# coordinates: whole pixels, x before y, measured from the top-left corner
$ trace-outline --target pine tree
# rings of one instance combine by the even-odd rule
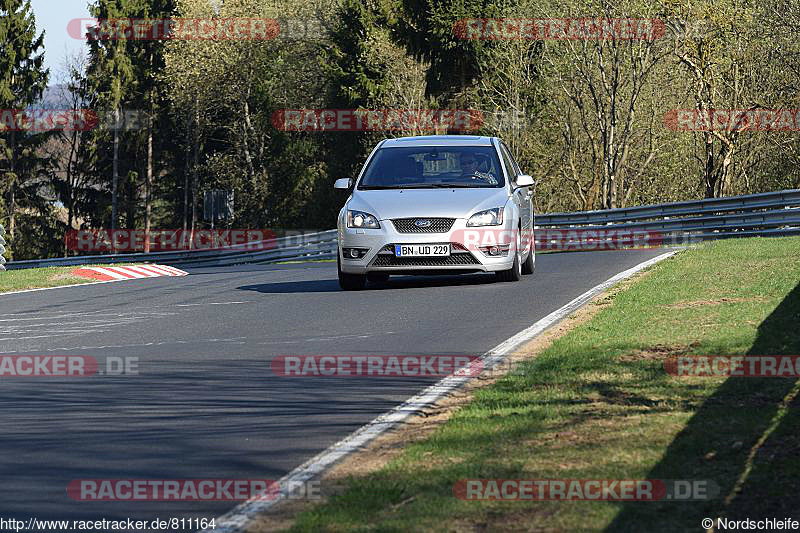
[[[130,90],[133,77],[133,68],[128,51],[128,42],[124,39],[97,39],[89,37],[88,41],[89,47],[89,61],[88,76],[97,94],[96,108],[104,107],[113,113],[112,154],[111,228],[116,229],[118,221],[119,200],[120,152],[121,133],[116,125],[120,122],[121,107],[127,94]],[[90,12],[95,19],[129,19],[139,3],[135,0],[95,0],[95,4],[90,7]],[[98,135],[104,135],[103,131]]]
[[[43,68],[44,56],[42,51],[44,32],[37,35],[35,20],[29,0],[0,0],[0,67],[0,109],[11,110],[22,110],[28,108],[39,101],[48,83],[49,71]],[[42,142],[42,136],[16,131],[12,128],[8,131],[0,130],[0,172],[2,176],[2,185],[7,197],[8,234],[11,247],[17,232],[17,213],[19,193],[26,180],[41,167],[43,162],[36,149]]]

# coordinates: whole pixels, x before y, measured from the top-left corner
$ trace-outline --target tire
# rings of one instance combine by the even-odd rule
[[[521,265],[519,261],[519,255],[515,253],[512,268],[504,271],[499,271],[495,272],[496,277],[497,281],[504,282],[515,282],[520,280],[522,276]]]
[[[373,272],[367,274],[366,277],[367,281],[375,283],[384,283],[388,281],[390,277],[390,274],[382,272]]]
[[[528,275],[533,274],[535,267],[535,244],[533,238],[531,238],[530,248],[526,259],[522,265],[522,275]]]
[[[506,282],[515,282],[521,280],[522,276],[522,264],[520,263],[519,254],[516,250],[520,250],[521,239],[520,232],[517,230],[516,247],[514,253],[514,259],[512,267],[508,270],[495,272],[497,281]]]
[[[337,265],[339,285],[344,291],[354,291],[363,289],[367,280],[367,276],[358,274],[350,274],[342,272],[340,255],[337,253]]]

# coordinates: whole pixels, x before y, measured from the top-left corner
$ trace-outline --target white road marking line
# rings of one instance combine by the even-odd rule
[[[137,272],[147,277],[157,277],[161,276],[161,274],[150,270],[145,268],[141,265],[135,265],[131,266],[125,266],[124,269]],[[121,267],[116,267],[119,268]]]
[[[139,265],[140,268],[157,273],[160,275],[171,275],[170,271],[163,267],[158,265],[154,265],[150,264],[151,265]]]
[[[198,306],[221,305],[229,305],[240,304],[255,303],[251,301],[246,301],[244,302],[211,302],[207,303],[185,304],[176,304],[169,307],[190,307]]]
[[[178,344],[207,343],[218,342],[238,344],[246,344],[246,342],[238,340],[245,337],[222,339],[198,339],[190,341],[182,340],[142,343],[119,345],[85,346],[64,347],[52,348],[38,348],[34,351],[41,352],[73,352],[75,351],[124,348],[134,348]],[[0,351],[3,354],[20,353],[20,350],[12,350],[10,351]],[[26,349],[25,353],[30,353]]]
[[[150,273],[146,275],[133,269],[130,267],[116,266],[108,269],[108,270],[112,270],[117,273],[123,275],[127,275],[127,277],[132,278],[140,279],[142,278],[151,277]]]
[[[291,486],[302,487],[303,483],[319,476],[343,458],[357,451],[377,437],[412,415],[431,405],[444,395],[464,385],[472,377],[454,375],[445,378],[388,412],[380,416],[293,470],[277,482],[279,487]],[[568,303],[497,346],[482,356],[484,368],[491,368],[514,349],[529,341],[585,304],[593,298],[617,283],[662,260],[674,255],[678,251],[671,251],[643,262],[612,277],[606,281],[590,289]],[[208,533],[243,533],[254,517],[286,498],[286,494],[282,491],[277,498],[268,500],[256,497],[243,503],[216,519],[217,528],[203,530]]]
[[[183,276],[188,275],[188,273],[184,271],[168,265],[158,265],[159,267],[167,270],[173,273],[173,275],[178,276]]]
[[[86,270],[92,270],[99,273],[104,274],[116,280],[130,279],[131,276],[125,275],[109,268],[101,267],[87,267]]]

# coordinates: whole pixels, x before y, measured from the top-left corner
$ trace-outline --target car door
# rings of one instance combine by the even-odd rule
[[[532,230],[533,218],[532,193],[529,186],[514,190],[514,201],[519,208],[520,216],[523,229]],[[501,143],[501,152],[505,165],[509,170],[513,184],[515,185],[518,176],[523,174],[521,170],[508,149],[504,143]]]

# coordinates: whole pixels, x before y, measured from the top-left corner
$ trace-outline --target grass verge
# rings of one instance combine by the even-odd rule
[[[73,266],[68,267],[52,267],[15,270],[0,272],[0,293],[21,290],[40,288],[44,288],[87,283],[95,281],[95,280],[73,275],[72,272],[79,267]]]
[[[800,413],[796,379],[776,378],[676,378],[665,374],[663,360],[675,354],[800,354],[800,253],[800,238],[728,240],[707,244],[656,265],[650,273],[604,300],[594,318],[556,340],[536,358],[523,362],[507,377],[476,392],[474,399],[423,441],[410,445],[400,456],[376,472],[349,478],[342,492],[298,515],[291,529],[298,531],[518,530],[555,531],[590,530],[698,531],[703,518],[799,517],[800,495],[795,488],[800,475]],[[460,501],[453,496],[453,486],[458,480],[472,478],[545,479],[709,479],[718,484],[722,493],[714,500],[695,502],[532,502]]]

